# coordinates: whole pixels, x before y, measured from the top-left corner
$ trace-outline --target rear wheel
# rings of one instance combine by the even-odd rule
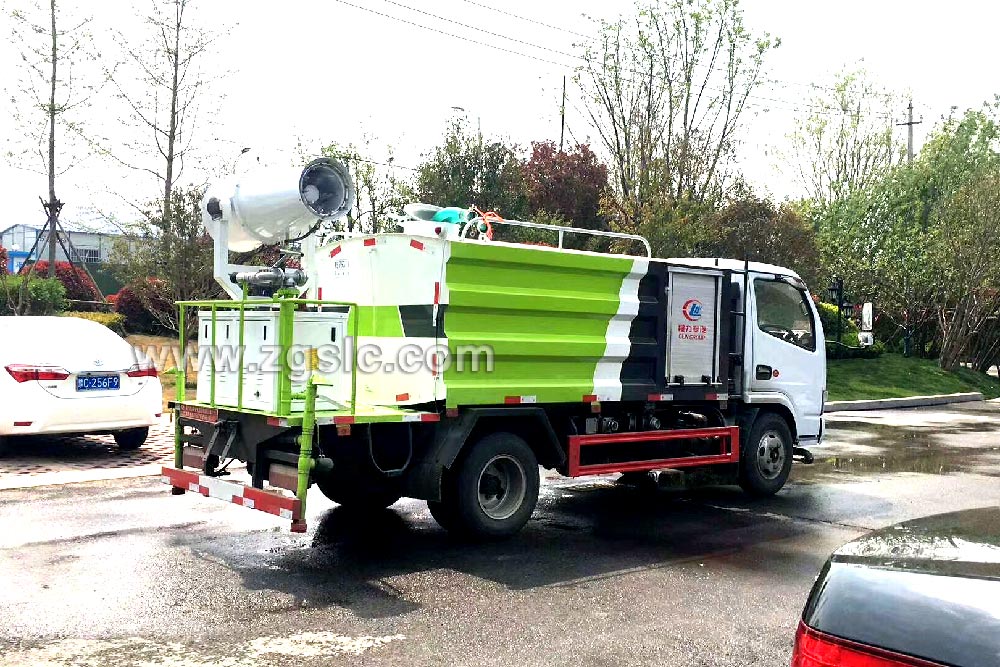
[[[510,433],[495,433],[478,440],[459,461],[453,474],[447,476],[441,504],[429,504],[432,513],[443,527],[476,538],[504,538],[517,533],[528,521],[536,505],[540,483],[537,458],[524,440]]]
[[[741,443],[740,466],[740,485],[748,494],[756,496],[769,496],[778,492],[787,481],[791,469],[793,444],[790,430],[785,419],[774,413],[763,413],[755,420],[745,441]]]
[[[400,499],[401,495],[392,485],[383,480],[370,476],[352,475],[344,473],[331,472],[331,473],[315,477],[315,481],[321,492],[329,499],[342,506],[355,509],[370,510],[385,509]]]
[[[149,428],[147,427],[130,429],[114,433],[114,439],[119,449],[127,451],[136,450],[144,444],[148,436]]]

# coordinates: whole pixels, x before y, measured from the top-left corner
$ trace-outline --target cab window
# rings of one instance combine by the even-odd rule
[[[779,280],[755,279],[754,283],[757,309],[757,324],[760,330],[779,339],[807,350],[814,351],[816,347],[815,325],[806,293],[790,284]]]

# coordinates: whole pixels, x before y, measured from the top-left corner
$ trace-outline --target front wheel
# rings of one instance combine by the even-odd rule
[[[754,422],[745,441],[741,443],[740,466],[740,485],[747,494],[760,497],[774,495],[784,486],[790,473],[792,463],[793,445],[791,433],[787,423],[782,417],[774,413],[762,413]]]
[[[148,427],[142,427],[116,432],[113,436],[117,445],[120,450],[129,451],[136,450],[144,444],[148,436],[149,431]]]
[[[493,433],[475,442],[459,462],[453,475],[448,476],[448,487],[442,497],[443,507],[432,507],[432,512],[446,528],[476,538],[491,539],[508,537],[517,533],[527,523],[537,503],[540,482],[537,457],[524,440],[510,433]]]

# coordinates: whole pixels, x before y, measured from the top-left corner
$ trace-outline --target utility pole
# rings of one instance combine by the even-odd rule
[[[913,109],[912,98],[909,102],[907,109],[907,121],[905,122],[897,123],[897,126],[907,126],[908,137],[907,152],[908,162],[912,163],[914,156],[914,149],[913,126],[922,123],[922,119],[920,120],[914,121],[913,116]]]
[[[565,128],[566,108],[566,77],[564,74],[563,79],[561,112],[561,126],[559,150],[561,154],[563,152]]]

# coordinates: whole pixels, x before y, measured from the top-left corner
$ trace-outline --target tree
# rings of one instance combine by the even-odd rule
[[[774,264],[793,268],[813,290],[820,284],[820,255],[816,235],[791,204],[777,206],[770,200],[758,198],[751,193],[746,193],[732,200],[707,221],[715,229],[716,239],[709,254]]]
[[[433,149],[418,168],[414,196],[421,201],[435,205],[467,207],[474,205],[484,211],[493,210],[506,218],[515,219],[524,217],[529,213],[522,164],[515,147],[498,140],[483,140],[482,136],[468,133],[464,120],[456,119],[449,126],[442,143]]]
[[[356,192],[357,204],[344,221],[346,231],[360,231],[372,234],[394,229],[395,224],[389,216],[397,214],[408,201],[404,195],[405,184],[398,178],[392,165],[395,159],[391,147],[384,163],[378,164],[363,156],[353,144],[343,147],[333,142],[322,149],[321,155],[341,160],[348,168],[353,178]],[[364,154],[371,154],[372,142],[366,137],[364,143]]]
[[[856,300],[872,300],[887,318],[896,323],[906,342],[904,348],[925,356],[941,356],[942,365],[952,365],[969,353],[966,346],[957,342],[970,333],[963,321],[973,322],[977,336],[990,337],[981,327],[995,326],[996,319],[976,314],[988,306],[983,300],[986,290],[968,272],[976,259],[967,252],[983,250],[996,256],[1000,248],[991,245],[994,237],[981,229],[968,234],[966,225],[987,224],[976,221],[975,212],[983,213],[981,188],[990,183],[989,176],[1000,172],[1000,125],[996,122],[997,105],[989,105],[982,110],[969,111],[960,118],[947,118],[932,134],[913,163],[894,166],[877,183],[816,208],[824,262],[829,270],[845,278]],[[970,299],[959,298],[952,289],[965,290]]]
[[[789,137],[791,144],[790,166],[813,201],[821,204],[839,199],[872,186],[884,177],[902,153],[900,144],[893,136],[893,111],[899,102],[898,98],[877,86],[863,70],[839,73],[832,86],[818,88],[810,104],[815,110],[796,122],[795,130]]]
[[[158,227],[169,229],[173,222],[174,190],[181,178],[195,139],[203,93],[208,91],[207,82],[198,65],[213,43],[212,33],[195,23],[194,8],[195,0],[150,0],[150,12],[143,17],[147,30],[131,42],[118,37],[118,44],[124,54],[124,61],[105,69],[123,109],[123,115],[142,138],[113,148],[101,146],[101,153],[124,166],[151,175],[157,182],[162,195],[155,209]],[[209,99],[218,102],[218,94],[214,90]],[[148,157],[155,154],[158,167]],[[144,208],[133,202],[129,202],[139,210]]]
[[[55,0],[43,4],[37,2],[11,13],[14,28],[12,38],[18,46],[22,66],[17,96],[12,96],[14,121],[20,126],[25,138],[17,150],[22,157],[34,154],[38,159],[42,169],[30,168],[47,176],[48,193],[42,204],[47,216],[48,242],[48,278],[54,277],[60,213],[63,206],[56,193],[56,179],[78,162],[73,138],[81,129],[81,115],[97,86],[86,71],[82,75],[77,66],[94,57],[88,49],[91,38],[87,30],[90,19],[65,15]],[[21,282],[18,300],[26,298],[30,277]],[[60,130],[70,132],[69,142]],[[57,166],[57,154],[65,164]]]
[[[718,197],[729,178],[727,168],[735,150],[737,130],[749,96],[758,84],[765,53],[780,43],[766,35],[754,37],[744,25],[739,0],[640,0],[634,16],[609,23],[601,20],[598,40],[583,45],[584,64],[575,78],[583,93],[585,108],[609,158],[613,195],[608,202],[619,223],[632,231],[649,213],[643,210],[657,204],[661,209],[684,199],[699,204]]]
[[[997,319],[1000,314],[1000,264],[996,261],[1000,253],[1000,171],[992,170],[975,176],[942,204],[939,212],[933,253],[934,263],[937,269],[936,292],[937,315],[942,337],[940,363],[944,369],[953,369],[966,359],[976,337],[986,334],[989,328],[997,329]]]
[[[558,150],[553,141],[533,142],[531,155],[523,167],[528,209],[534,214],[542,211],[558,215],[570,221],[573,226],[591,229],[606,229],[606,223],[600,214],[601,199],[608,187],[608,171],[587,144],[579,144],[565,152]]]
[[[178,312],[174,301],[222,298],[222,290],[215,281],[213,268],[214,246],[202,223],[200,204],[204,192],[201,188],[174,187],[171,193],[171,224],[166,224],[163,212],[153,210],[160,202],[153,202],[145,215],[148,222],[141,223],[134,233],[139,239],[131,244],[123,241],[115,244],[110,260],[119,279],[132,290],[162,327],[170,331],[179,332]],[[190,318],[186,322],[186,336],[193,336],[198,324]]]

